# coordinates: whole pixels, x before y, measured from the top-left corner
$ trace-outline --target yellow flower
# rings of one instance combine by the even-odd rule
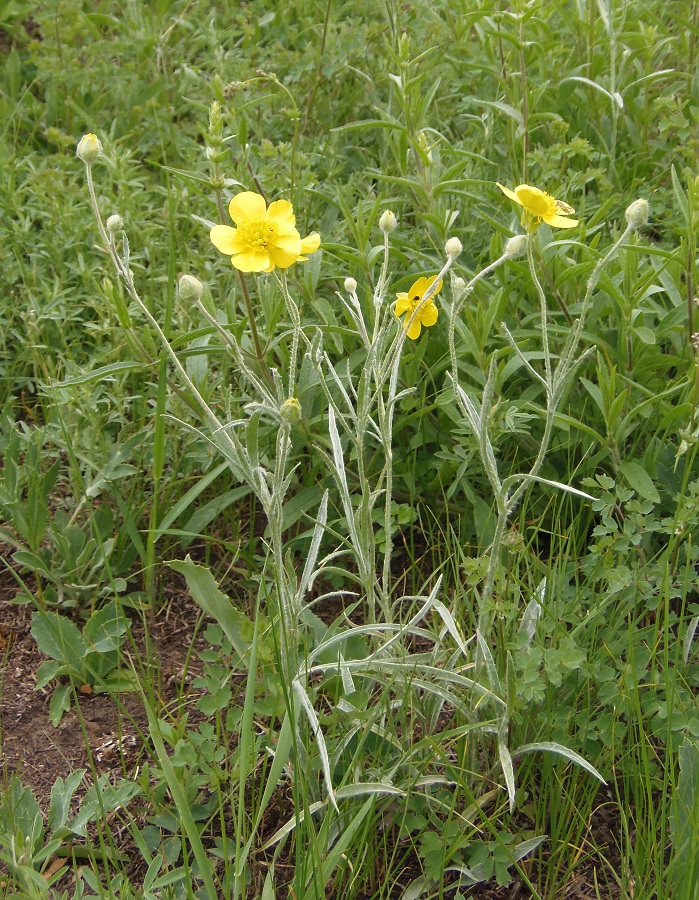
[[[268,207],[263,197],[253,192],[242,192],[233,197],[229,205],[229,213],[237,228],[217,224],[212,228],[210,234],[211,241],[218,250],[230,256],[233,266],[244,272],[272,272],[275,267],[286,268],[300,259],[302,253],[313,253],[320,246],[320,238],[315,232],[302,241],[296,226],[292,204],[285,200],[274,201]]]
[[[432,297],[440,291],[442,284],[440,280],[433,295],[424,303],[420,305],[422,298],[435,281],[436,276],[431,278],[421,277],[413,284],[408,292],[398,292],[395,310],[396,317],[407,313],[404,324],[408,337],[414,340],[418,338],[422,330],[422,326],[429,327],[436,323],[438,316],[438,310],[433,301]],[[410,325],[408,325],[413,313],[419,307],[418,311]]]
[[[517,186],[514,191],[497,183],[502,192],[508,197],[523,207],[523,222],[529,232],[534,231],[543,221],[551,226],[561,228],[572,228],[578,225],[578,220],[567,218],[576,211],[567,204],[554,198],[547,193],[537,188],[524,184]]]

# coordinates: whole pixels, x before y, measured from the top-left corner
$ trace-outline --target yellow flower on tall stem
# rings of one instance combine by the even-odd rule
[[[578,220],[569,218],[575,211],[572,207],[565,203],[556,199],[549,194],[537,188],[524,184],[517,186],[514,191],[497,182],[498,186],[505,195],[523,208],[522,222],[529,233],[533,232],[543,221],[553,227],[568,229],[578,225]]]
[[[320,237],[315,232],[302,240],[296,227],[292,204],[285,200],[274,201],[268,206],[262,195],[246,191],[233,197],[229,205],[229,214],[237,227],[233,228],[225,225],[215,225],[210,232],[210,239],[216,248],[230,257],[233,266],[242,272],[272,272],[276,267],[285,268],[306,257],[301,255],[315,252],[320,245]]]
[[[396,317],[406,314],[404,325],[408,337],[414,340],[418,338],[423,327],[429,327],[435,324],[438,318],[438,310],[432,299],[441,289],[442,283],[441,279],[430,297],[423,303],[422,299],[435,282],[436,276],[431,278],[421,277],[413,284],[408,292],[398,292],[395,310]],[[417,315],[412,315],[417,309]]]

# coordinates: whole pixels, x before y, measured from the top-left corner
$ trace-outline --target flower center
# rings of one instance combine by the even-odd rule
[[[551,199],[548,195],[545,194],[541,195],[533,195],[527,198],[526,206],[531,213],[538,217],[549,214],[551,210]]]
[[[421,320],[422,318],[434,304],[433,303],[432,298],[430,298],[420,306],[422,299],[422,295],[416,294],[415,296],[409,297],[410,307],[408,314],[409,318],[418,309],[417,316],[418,320]]]
[[[277,224],[263,220],[244,223],[238,228],[242,233],[242,238],[249,248],[256,251],[267,251],[268,246],[275,244],[277,236]]]

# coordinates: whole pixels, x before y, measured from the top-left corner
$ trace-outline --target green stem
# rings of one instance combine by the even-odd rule
[[[548,313],[546,297],[536,272],[533,255],[533,239],[531,236],[527,244],[527,254],[531,276],[535,285],[540,304],[540,323],[544,356],[545,377],[547,389],[547,401],[550,402],[552,390],[552,380],[551,361],[548,332]]]
[[[255,348],[255,355],[262,374],[269,385],[273,387],[273,380],[266,362],[265,353],[262,347],[256,326],[254,313],[245,277],[243,272],[237,269],[238,274],[246,308],[247,315],[251,330],[253,341]]]

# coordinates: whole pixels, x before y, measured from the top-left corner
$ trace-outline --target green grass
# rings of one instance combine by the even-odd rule
[[[0,507],[7,550],[23,583],[25,601],[72,618],[78,627],[116,596],[135,626],[151,629],[178,570],[205,613],[205,650],[191,649],[195,690],[182,677],[177,704],[164,705],[149,641],[120,658],[137,671],[149,727],[138,773],[123,769],[137,796],[122,813],[140,875],[132,878],[108,811],[116,804],[108,793],[94,799],[83,878],[101,896],[363,898],[454,896],[518,879],[533,898],[561,898],[576,878],[599,897],[695,898],[698,659],[691,638],[698,614],[695,528],[699,514],[696,331],[697,131],[699,4],[594,0],[542,2],[311,2],[224,4],[72,2],[33,8],[20,2],[1,7],[0,254]],[[301,235],[320,231],[323,250],[288,270],[288,298],[272,277],[247,276],[259,351],[238,274],[210,243],[207,225],[240,189],[292,201]],[[371,334],[374,294],[384,283],[385,306],[420,277],[440,271],[450,236],[464,245],[438,297],[439,322],[403,348],[395,385],[385,378],[371,403],[365,387],[380,380],[352,319],[345,278],[352,278]],[[594,500],[535,482],[499,517],[493,481],[454,378],[487,428],[501,478],[530,469],[547,432],[546,388],[526,366],[544,372],[540,297],[532,271],[544,288],[552,366],[582,311],[585,358],[559,398],[540,478],[592,494]],[[9,776],[0,801],[0,858],[12,868],[0,896],[63,896],[40,875],[45,847],[68,841],[55,818],[35,827],[29,793],[20,811]],[[455,351],[450,353],[449,313],[465,283],[498,259],[522,225],[496,184],[534,184],[574,207],[581,225],[568,232],[540,226],[527,257],[510,258],[474,286],[455,324]],[[134,289],[118,276],[96,225],[76,142],[87,131],[99,135],[105,155],[92,169],[101,215],[123,217]],[[650,222],[621,241],[585,306],[585,290],[599,262],[624,233],[626,207],[639,197],[650,203]],[[290,428],[279,417],[290,376],[303,417]],[[202,309],[176,291],[181,272],[203,281]],[[383,283],[384,239],[378,221],[387,208],[397,215]],[[379,333],[383,363],[396,332],[390,312]],[[82,674],[62,683],[78,713]],[[282,378],[282,393],[263,398],[270,367]],[[177,370],[153,323],[161,327],[183,369]],[[204,420],[198,394],[225,429]],[[18,867],[17,834],[30,840]]]

